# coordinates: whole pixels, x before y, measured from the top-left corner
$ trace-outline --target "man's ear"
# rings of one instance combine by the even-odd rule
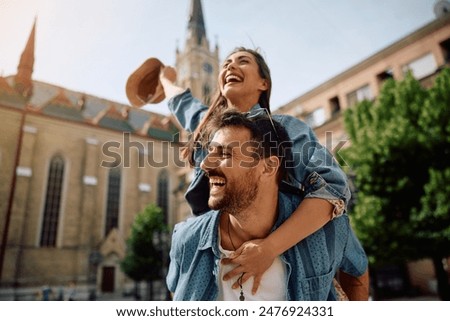
[[[264,159],[264,168],[263,173],[266,175],[271,176],[275,176],[278,172],[278,170],[280,166],[280,160],[278,157],[274,156],[271,156]]]

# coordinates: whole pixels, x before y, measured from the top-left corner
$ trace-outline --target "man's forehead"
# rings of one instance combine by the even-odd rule
[[[243,143],[247,142],[251,140],[250,130],[244,127],[238,126],[240,127],[234,126],[225,127],[220,129],[214,134],[212,139],[209,145],[216,146],[221,146],[223,147],[234,146],[238,143]]]

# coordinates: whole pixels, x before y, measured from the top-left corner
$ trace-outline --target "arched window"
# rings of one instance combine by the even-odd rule
[[[106,211],[105,234],[105,238],[111,230],[118,227],[120,203],[121,171],[119,167],[109,169],[108,181],[107,202]]]
[[[64,169],[64,159],[60,156],[54,156],[50,163],[48,176],[47,188],[43,218],[40,241],[40,246],[45,247],[56,247],[57,233],[61,203]]]
[[[157,205],[162,209],[164,217],[164,221],[167,225],[168,221],[168,174],[166,170],[162,170],[159,174],[158,179],[158,188]]]

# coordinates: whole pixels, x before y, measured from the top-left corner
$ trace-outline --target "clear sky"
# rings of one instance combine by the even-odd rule
[[[176,46],[183,50],[186,33],[190,0],[0,0],[0,75],[7,76],[16,73],[18,63],[35,18],[37,19],[34,79],[126,104],[125,84],[130,73],[149,57],[156,57],[168,65],[174,65]],[[219,44],[221,59],[236,46],[260,47],[272,71],[273,85],[271,105],[274,110],[435,19],[433,9],[435,0],[202,0],[207,34],[211,45]],[[157,105],[151,106],[150,110],[167,114],[166,101]]]

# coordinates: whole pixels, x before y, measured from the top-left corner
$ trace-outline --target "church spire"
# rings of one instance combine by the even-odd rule
[[[201,45],[203,39],[207,40],[206,39],[206,31],[201,3],[201,0],[192,0],[189,18],[188,27],[189,38],[195,39],[197,45]]]
[[[37,19],[35,18],[32,29],[27,42],[24,50],[21,56],[17,71],[15,78],[15,87],[18,92],[23,96],[29,98],[32,93],[32,75],[34,64],[35,37],[36,21]]]
[[[191,0],[190,5],[190,9],[188,19],[188,30],[184,48],[183,50],[176,49],[176,56],[177,84],[185,88],[190,88],[193,96],[202,100],[204,104],[208,105],[214,92],[215,92],[219,67],[219,61],[218,48],[211,50],[209,45],[209,41],[206,36],[206,30],[202,7],[201,0]]]

